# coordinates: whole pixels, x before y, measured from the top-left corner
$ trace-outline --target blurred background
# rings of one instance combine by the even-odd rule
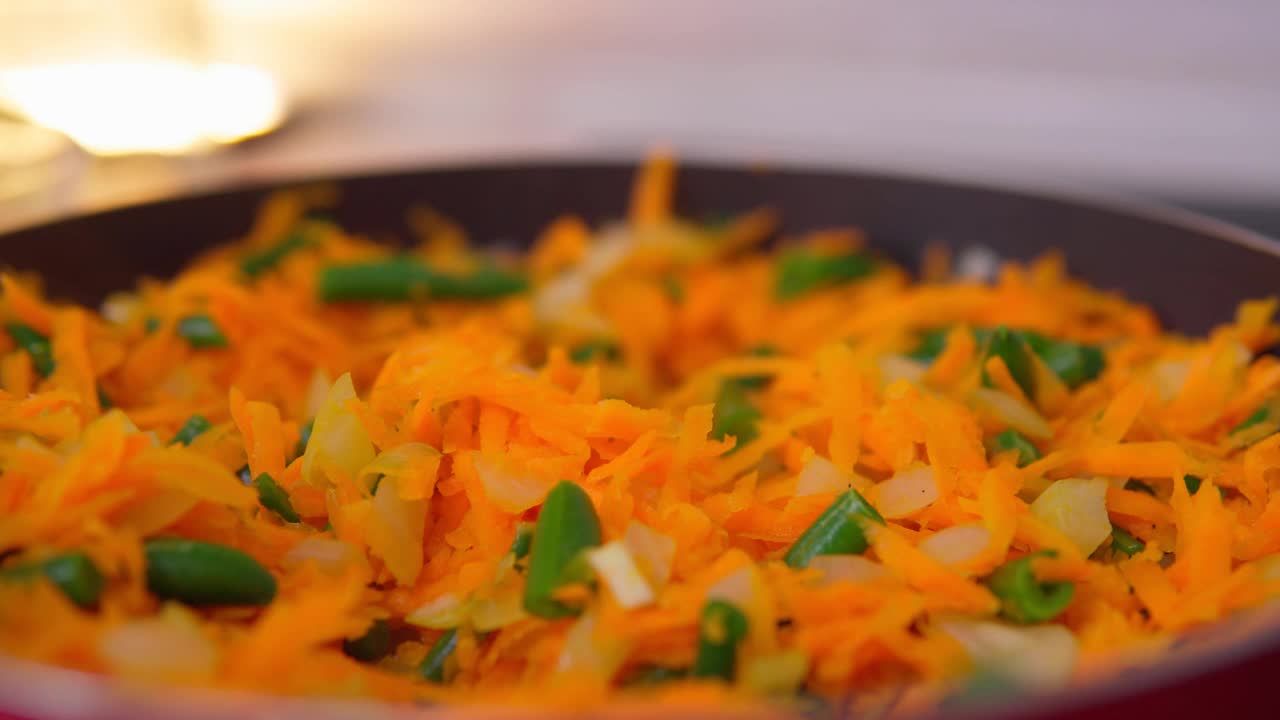
[[[1079,0],[1068,2],[877,0],[522,0],[0,0],[0,229],[63,214],[245,182],[387,168],[518,158],[591,157],[630,158],[661,141],[688,158],[850,167],[1160,199],[1210,211],[1280,235],[1280,3],[1273,0]]]

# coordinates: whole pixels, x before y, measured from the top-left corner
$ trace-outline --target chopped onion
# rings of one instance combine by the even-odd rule
[[[644,606],[653,602],[655,598],[654,591],[623,543],[619,541],[613,541],[586,553],[587,561],[612,594],[621,608],[628,609]]]
[[[751,657],[744,664],[740,673],[740,680],[743,686],[762,694],[792,694],[806,678],[809,668],[809,657],[804,651],[793,649]]]
[[[315,417],[312,434],[303,457],[302,476],[305,481],[314,485],[324,485],[327,481],[327,474],[331,469],[348,478],[356,476],[360,470],[375,459],[375,449],[360,420],[347,404],[357,399],[350,373],[341,376],[330,389],[320,410]]]
[[[573,326],[577,329],[595,334],[608,331],[608,324],[590,309],[589,300],[596,281],[623,263],[635,246],[635,237],[626,226],[619,225],[600,234],[579,263],[548,282],[535,292],[532,302],[536,318],[543,323]]]
[[[975,281],[985,283],[993,282],[998,273],[1001,261],[1000,255],[987,246],[974,245],[963,248],[956,256],[953,276],[959,281]]]
[[[189,611],[176,604],[166,604],[157,617],[129,620],[104,632],[98,640],[98,653],[113,673],[147,679],[188,680],[209,677],[217,670],[219,659],[218,649],[201,630],[197,617]]]
[[[100,307],[100,313],[103,318],[116,325],[125,325],[143,309],[142,302],[135,293],[117,292],[109,295],[104,299]]]
[[[937,627],[962,645],[978,668],[991,670],[1031,686],[1043,688],[1061,685],[1070,679],[1075,667],[1078,654],[1077,641],[1071,631],[1061,625],[1049,624],[1034,626],[1009,626],[1001,623],[960,618],[947,618],[937,621]]]
[[[333,574],[341,574],[351,567],[367,566],[367,559],[357,548],[346,542],[334,538],[318,537],[308,537],[295,545],[282,556],[282,565],[287,569],[293,569],[307,563],[313,563],[322,571]]]
[[[980,554],[990,543],[990,533],[984,526],[975,523],[955,526],[941,530],[921,541],[918,547],[921,551],[946,565],[958,565],[968,562]]]
[[[473,452],[471,456],[472,463],[481,480],[488,498],[504,512],[518,514],[542,502],[554,483],[524,471],[513,462],[502,456]]]
[[[629,524],[624,533],[622,541],[637,566],[654,588],[662,588],[670,579],[676,548],[675,540],[643,524],[634,521]]]
[[[877,486],[877,499],[876,508],[886,518],[901,518],[912,514],[930,505],[940,497],[933,468],[926,466],[918,466],[900,472]]]
[[[388,569],[400,585],[411,585],[421,570],[424,558],[423,543],[427,505],[427,500],[406,500],[402,498],[398,478],[385,477],[372,501],[372,514],[366,529],[367,541],[372,552],[382,558]]]
[[[1162,361],[1155,364],[1150,371],[1159,398],[1164,402],[1169,402],[1181,391],[1190,369],[1190,361],[1183,360],[1179,361]]]
[[[434,487],[441,457],[440,452],[433,447],[424,443],[410,442],[389,449],[381,453],[359,472],[364,487],[372,487],[377,476],[396,478],[402,498],[406,500],[418,500],[426,498],[430,494],[428,490]]]
[[[810,561],[809,568],[820,570],[823,574],[823,580],[828,583],[839,582],[848,582],[859,583],[871,581],[888,576],[888,571],[880,564],[865,557],[857,555],[818,555]]]
[[[492,597],[484,597],[476,598],[471,606],[470,618],[474,629],[479,632],[486,632],[502,628],[524,619],[528,616],[523,606],[522,592],[516,587],[510,587]]]
[[[1052,437],[1053,432],[1047,421],[1035,410],[1018,399],[1002,391],[990,388],[976,388],[969,397],[978,410],[1006,424],[1016,430],[1031,437],[1043,439]]]
[[[850,478],[829,460],[815,455],[805,464],[798,477],[795,493],[795,497],[804,497],[821,493],[842,492],[848,489],[850,485]]]
[[[755,600],[755,591],[753,574],[754,569],[751,565],[746,565],[715,582],[707,591],[707,598],[722,600],[732,603],[742,609],[747,607]]]
[[[918,384],[922,382],[929,366],[904,356],[893,354],[881,355],[877,360],[877,365],[881,376],[882,384],[888,385],[899,380],[905,380],[913,384]]]
[[[1034,515],[1066,536],[1088,557],[1110,535],[1112,528],[1106,506],[1107,481],[1103,478],[1068,478],[1055,481],[1029,506]]]
[[[463,600],[453,593],[446,593],[421,606],[405,616],[405,622],[418,627],[442,630],[450,629],[459,626],[470,614],[470,603]]]
[[[593,677],[600,681],[607,681],[613,677],[626,659],[627,646],[624,640],[616,634],[597,627],[598,621],[595,614],[589,612],[580,617],[569,631],[557,663],[557,671],[568,675]]]

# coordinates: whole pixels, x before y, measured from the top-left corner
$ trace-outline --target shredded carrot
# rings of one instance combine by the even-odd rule
[[[421,262],[452,282],[508,275],[513,291],[495,298],[416,297],[376,303],[321,300],[317,289],[333,266],[389,260],[398,253],[307,213],[329,197],[308,190],[271,196],[240,241],[206,253],[169,281],[146,280],[107,301],[103,314],[45,299],[29,276],[0,274],[0,497],[0,651],[27,659],[135,680],[302,695],[363,696],[394,702],[529,703],[579,709],[604,703],[686,703],[696,711],[801,689],[859,700],[853,712],[929,706],[985,659],[955,626],[1021,634],[993,572],[1027,557],[1038,581],[1073,585],[1072,600],[1048,622],[1070,636],[1069,675],[1080,682],[1125,662],[1157,661],[1182,632],[1270,602],[1280,593],[1280,361],[1256,353],[1280,339],[1275,298],[1243,302],[1233,319],[1199,340],[1163,333],[1150,310],[1071,279],[1059,254],[1003,268],[989,284],[953,277],[947,249],[931,247],[921,283],[880,257],[871,262],[857,228],[824,228],[768,246],[781,218],[770,207],[705,223],[677,217],[674,160],[659,153],[637,175],[626,222],[596,229],[573,215],[554,220],[523,259],[469,248],[465,228],[435,210],[412,208],[408,221],[421,242],[397,262]],[[148,544],[165,536],[218,544],[243,552],[275,580],[276,593],[266,606],[188,607],[148,582]],[[596,517],[570,529],[586,537],[548,592],[563,614],[523,600],[550,531],[546,500],[562,480],[577,486]],[[641,674],[686,673],[697,660],[704,625],[703,610],[712,599],[736,606],[747,620],[732,684],[678,677],[649,692],[631,689]],[[82,550],[106,580],[95,603],[78,606],[38,573],[9,569]],[[1003,357],[982,352],[977,339],[996,326],[1026,334],[1032,383],[1023,388]],[[868,545],[859,556],[791,553],[832,521],[855,522]],[[447,630],[457,633],[439,683],[424,681],[417,669]],[[392,630],[378,659],[358,661],[355,640],[381,620]],[[854,491],[890,520],[823,514]],[[192,316],[219,330],[204,344],[189,337]],[[290,252],[269,267],[244,268],[280,247]],[[860,545],[852,528],[840,527],[840,552]],[[846,264],[829,276],[808,266],[833,259]],[[515,553],[532,530],[532,554]]]

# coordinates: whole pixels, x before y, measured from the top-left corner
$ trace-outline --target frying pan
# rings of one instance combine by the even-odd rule
[[[940,242],[955,248],[986,247],[1003,258],[1027,260],[1052,249],[1063,250],[1072,274],[1153,307],[1166,326],[1191,335],[1228,320],[1239,300],[1273,294],[1280,285],[1280,244],[1238,228],[1184,212],[1094,200],[1082,200],[928,180],[846,172],[759,170],[700,166],[680,170],[676,201],[681,214],[697,218],[769,205],[781,211],[784,234],[844,224],[862,227],[875,248],[912,267],[927,243]],[[377,238],[406,238],[405,209],[422,202],[461,222],[476,242],[523,246],[555,216],[571,210],[594,224],[623,216],[634,165],[543,163],[436,169],[336,179],[341,199],[332,214],[345,228]],[[139,276],[169,276],[201,250],[242,234],[269,188],[257,187],[115,210],[25,229],[0,237],[0,264],[41,273],[51,297],[95,304],[111,291],[132,287]],[[1016,697],[996,705],[950,711],[945,717],[1000,717],[1045,720],[1073,717],[1273,717],[1271,683],[1280,669],[1280,626],[1269,612],[1259,611],[1185,637],[1165,661],[1047,695]],[[125,689],[95,677],[0,658],[0,717],[42,718],[277,717],[441,717],[449,713],[190,691]]]

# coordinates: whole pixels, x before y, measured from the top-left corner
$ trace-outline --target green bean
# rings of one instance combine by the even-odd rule
[[[1111,536],[1112,540],[1112,548],[1117,552],[1122,553],[1128,556],[1132,556],[1141,551],[1145,548],[1145,544],[1130,533],[1122,528],[1114,525]]]
[[[30,357],[34,368],[41,377],[48,377],[55,368],[51,345],[47,337],[27,325],[19,323],[11,323],[6,326],[7,332],[12,338]]]
[[[302,457],[305,452],[313,430],[314,419],[301,426],[299,430],[299,438],[294,448],[293,458]]]
[[[1269,413],[1269,406],[1263,405],[1252,413],[1238,425],[1231,430],[1231,433],[1239,432],[1259,424],[1267,420]]]
[[[606,340],[592,340],[578,345],[570,352],[569,357],[574,364],[586,364],[598,359],[608,362],[618,361],[621,357],[621,349],[616,343]]]
[[[198,541],[173,538],[149,540],[144,547],[147,563],[147,582],[149,590],[158,597],[176,600],[194,606],[225,605],[267,605],[273,600],[276,592],[276,581],[268,571],[249,555],[230,547]]]
[[[1032,563],[1035,558],[1043,556],[1052,557],[1056,555],[1055,551],[1045,550],[1006,563],[995,570],[987,579],[987,586],[1001,601],[1001,613],[1005,618],[1017,623],[1037,623],[1052,620],[1067,608],[1074,595],[1074,584],[1070,582],[1040,582],[1035,578]]]
[[[734,605],[722,600],[709,600],[703,608],[700,622],[697,653],[691,674],[698,678],[716,678],[732,682],[735,672],[738,646],[747,635],[749,624],[746,615]]]
[[[437,684],[443,684],[446,680],[446,665],[457,644],[457,628],[447,631],[436,640],[418,667],[419,675],[426,681]]]
[[[1013,379],[1028,397],[1033,397],[1035,388],[1032,362],[1029,348],[1020,334],[1001,326],[995,329],[987,342],[982,373],[983,382],[989,386],[994,385],[985,370],[985,360],[997,355],[1003,361]]]
[[[737,384],[743,388],[751,390],[760,389],[768,385],[773,379],[772,373],[753,375],[738,376],[727,380]],[[751,357],[772,357],[778,354],[777,349],[770,345],[763,344],[751,348],[747,354]]]
[[[1203,480],[1197,476],[1188,474],[1184,476],[1184,484],[1189,494],[1195,495],[1201,487]]]
[[[150,335],[160,328],[161,322],[159,318],[152,315],[145,318],[143,327],[145,334]]]
[[[268,473],[262,473],[256,478],[255,485],[257,489],[260,503],[263,507],[274,512],[287,522],[294,523],[300,522],[300,517],[292,505],[288,492],[281,487]]]
[[[208,430],[212,426],[210,422],[200,414],[192,414],[184,423],[175,434],[170,441],[170,445],[176,444],[189,445],[197,437]]]
[[[0,571],[0,580],[29,581],[43,575],[69,599],[78,606],[84,609],[91,609],[98,604],[105,582],[97,567],[87,554],[78,551],[59,555],[37,562],[29,563]]]
[[[868,542],[862,524],[868,520],[883,524],[883,518],[856,490],[851,488],[836,498],[833,502],[795,542],[784,556],[785,563],[792,568],[805,568],[817,555],[861,554],[868,548]]]
[[[527,278],[490,267],[481,267],[464,276],[437,272],[412,259],[400,257],[387,260],[325,267],[319,272],[318,289],[320,298],[327,302],[350,301],[400,301],[419,298],[483,300],[496,298],[525,291],[528,286]]]
[[[229,344],[227,339],[211,317],[205,314],[195,314],[181,318],[178,323],[177,328],[178,335],[184,338],[193,347],[198,349],[227,347]]]
[[[869,256],[856,252],[840,255],[823,255],[803,250],[793,250],[786,253],[779,259],[775,281],[775,297],[780,300],[790,300],[809,292],[841,285],[868,276],[874,271],[876,264]]]
[[[259,252],[246,256],[241,262],[241,270],[248,278],[253,278],[266,271],[275,267],[287,256],[310,245],[310,241],[300,232],[296,232],[280,242]]]
[[[1050,339],[1031,331],[1022,331],[1022,335],[1025,341],[1047,366],[1057,374],[1069,388],[1074,389],[1084,383],[1095,379],[1105,367],[1105,356],[1099,348],[1063,340]]]
[[[944,329],[931,329],[921,333],[916,347],[908,353],[908,357],[918,362],[931,363],[945,350],[948,330]]]
[[[370,625],[364,634],[357,638],[343,640],[343,653],[361,662],[372,662],[384,657],[391,649],[391,630],[390,625],[386,619],[375,619]]]
[[[115,406],[111,397],[100,387],[97,390],[97,394],[100,407],[103,411],[109,410]]]
[[[523,602],[525,609],[535,615],[548,618],[575,616],[581,611],[556,600],[553,595],[556,590],[568,583],[565,576],[584,550],[601,544],[601,531],[599,519],[589,496],[580,486],[568,481],[561,481],[548,493],[539,513],[533,537]]]
[[[532,545],[533,537],[533,526],[528,523],[519,523],[516,528],[516,534],[511,547],[510,551],[517,561],[526,557],[529,553]]]
[[[715,402],[711,435],[714,439],[722,440],[727,436],[733,436],[736,440],[735,446],[725,453],[731,453],[741,448],[758,436],[757,421],[762,418],[762,414],[747,398],[746,391],[740,384],[730,381],[721,382],[720,390]]]
[[[1039,451],[1028,439],[1013,429],[1008,429],[989,439],[987,446],[988,450],[992,455],[1012,451],[1017,451],[1017,467],[1023,467],[1042,458]]]

